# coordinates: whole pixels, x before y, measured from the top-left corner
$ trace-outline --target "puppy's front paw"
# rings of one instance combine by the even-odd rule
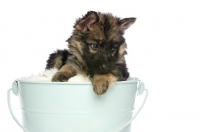
[[[68,73],[66,72],[59,72],[55,73],[56,74],[52,77],[52,81],[55,82],[67,82],[69,78],[70,78]]]
[[[93,88],[94,92],[98,95],[102,95],[103,94],[107,91],[109,87],[109,83],[106,79],[102,78],[100,79],[94,80],[93,83]]]

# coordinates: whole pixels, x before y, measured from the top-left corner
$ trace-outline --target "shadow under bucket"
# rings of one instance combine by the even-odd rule
[[[46,82],[34,81],[19,79],[14,82],[12,88],[8,90],[8,103],[9,109],[14,119],[21,128],[26,132],[131,132],[131,127],[130,123],[136,116],[143,107],[147,97],[148,91],[144,88],[144,84],[138,79],[132,79],[125,81],[118,82],[103,95],[99,96],[95,94],[92,87],[91,82],[83,82],[79,83],[71,82]],[[23,125],[20,124],[13,113],[10,102],[10,91],[12,90],[14,94],[19,96],[21,103]],[[143,103],[134,115],[132,113],[134,106],[135,98],[137,93],[142,94],[145,89],[146,93]]]

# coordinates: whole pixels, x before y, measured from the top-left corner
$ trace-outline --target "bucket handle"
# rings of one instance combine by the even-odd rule
[[[10,99],[10,91],[12,90],[15,95],[19,94],[18,93],[17,82],[18,81],[13,82],[12,88],[10,88],[7,92],[7,97],[8,107],[11,114],[13,118],[16,122],[24,131],[25,132],[30,132],[22,125],[21,124],[17,119],[14,114],[11,106]]]
[[[135,118],[139,113],[143,107],[147,99],[148,94],[148,90],[146,89],[145,89],[144,84],[144,83],[139,80],[137,81],[139,81],[138,92],[139,95],[142,95],[145,90],[145,92],[145,96],[141,105],[136,112],[128,122],[127,122],[116,131],[116,132],[120,132],[121,131],[132,122],[133,118],[134,120]]]

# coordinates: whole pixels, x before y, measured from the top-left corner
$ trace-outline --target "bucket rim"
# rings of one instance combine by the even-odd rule
[[[52,82],[41,80],[36,80],[22,79],[17,79],[14,81],[21,83],[37,84],[46,84],[57,85],[57,84],[64,85],[68,85],[66,84],[73,85],[89,85],[92,83],[90,82]],[[125,81],[117,81],[116,84],[123,84],[138,83],[136,82],[141,81],[139,80],[134,78],[130,78]]]

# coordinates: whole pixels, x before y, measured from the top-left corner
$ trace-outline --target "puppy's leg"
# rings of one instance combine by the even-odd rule
[[[57,73],[56,72],[52,79],[53,82],[64,82],[68,81],[68,79],[76,75],[76,71],[74,69],[71,65],[66,64],[62,67],[61,68]]]
[[[105,93],[111,85],[117,81],[118,79],[117,77],[110,73],[106,74],[95,74],[92,81],[93,87],[94,92],[98,95],[101,95]]]

